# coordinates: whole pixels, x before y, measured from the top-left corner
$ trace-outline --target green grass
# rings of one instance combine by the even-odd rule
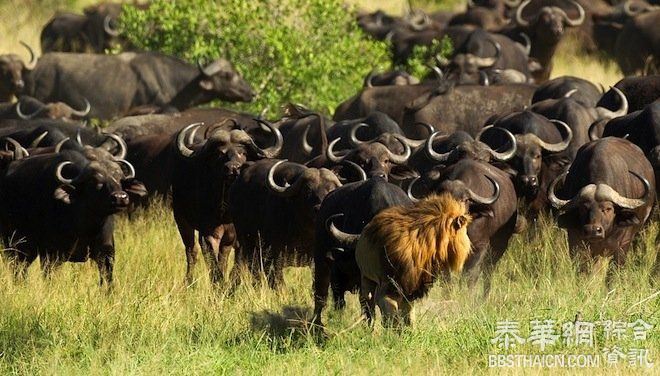
[[[273,373],[367,374],[381,370],[388,373],[479,373],[487,369],[487,354],[499,352],[490,342],[498,320],[511,319],[520,321],[523,334],[528,333],[528,321],[536,319],[555,319],[561,322],[571,321],[579,311],[585,321],[612,320],[631,321],[640,318],[660,327],[660,298],[644,299],[659,291],[648,283],[657,248],[653,243],[659,227],[657,221],[641,234],[642,241],[632,250],[627,264],[618,275],[610,292],[605,288],[603,273],[579,276],[568,256],[564,233],[552,225],[543,225],[533,238],[517,236],[495,272],[492,291],[488,299],[458,283],[434,288],[429,297],[416,303],[414,326],[399,333],[376,326],[372,333],[363,322],[354,325],[360,314],[356,296],[350,294],[345,312],[328,309],[325,318],[329,338],[323,342],[307,331],[312,303],[310,268],[290,268],[285,272],[286,287],[276,293],[261,285],[243,284],[234,295],[228,296],[210,286],[203,263],[197,267],[198,282],[188,289],[183,284],[185,265],[184,253],[169,210],[158,205],[133,219],[119,218],[116,234],[117,250],[115,290],[109,295],[97,287],[97,270],[92,264],[66,264],[48,280],[42,279],[38,265],[31,267],[27,283],[14,285],[7,263],[0,264],[0,374],[112,374]],[[613,344],[599,335],[596,348],[553,347],[551,353],[599,353],[601,347]],[[660,337],[656,329],[644,345],[651,350],[652,359],[659,361]],[[517,352],[537,355],[540,351],[531,345],[525,345]],[[616,343],[624,349],[634,346],[634,341],[629,340]],[[633,370],[623,366],[618,371],[626,373]]]
[[[31,267],[27,282],[14,285],[8,265],[0,260],[0,374],[361,374],[479,374],[487,371],[487,355],[501,352],[490,343],[498,320],[511,319],[519,321],[526,336],[530,319],[572,320],[579,311],[585,321],[611,320],[632,321],[640,317],[657,327],[643,346],[650,349],[652,361],[660,363],[660,313],[659,280],[652,286],[648,280],[659,247],[655,240],[660,228],[657,215],[652,225],[646,228],[629,254],[628,262],[615,279],[611,292],[605,288],[603,273],[578,276],[568,254],[564,232],[547,223],[537,231],[515,237],[494,275],[493,288],[488,299],[458,283],[434,288],[429,297],[415,304],[415,325],[399,333],[381,328],[378,323],[373,332],[362,323],[355,324],[360,314],[356,295],[349,295],[347,310],[340,312],[328,309],[325,314],[328,337],[324,342],[309,333],[307,323],[312,307],[311,268],[286,269],[286,287],[276,293],[263,286],[242,285],[232,297],[211,288],[202,260],[197,269],[198,282],[190,288],[184,287],[185,256],[169,209],[157,206],[131,220],[120,216],[116,232],[117,249],[114,292],[107,294],[97,286],[98,273],[94,264],[66,264],[48,280],[43,280],[37,263]],[[36,46],[39,26],[48,19],[52,10],[34,11],[42,2],[0,1],[0,31],[7,37],[0,40],[0,50],[24,52],[17,43],[19,37]],[[609,86],[621,77],[615,66],[577,56],[564,47],[557,58],[554,76],[571,73]],[[599,327],[595,348],[557,346],[546,353],[600,353],[600,348],[615,344],[625,349],[637,346],[631,339],[619,342],[605,341]],[[616,369],[599,368],[595,373],[630,374],[637,370],[624,365]],[[529,369],[493,370],[494,374],[536,373]],[[525,354],[541,353],[528,343],[515,351]],[[402,1],[386,1],[389,9],[401,8]],[[382,3],[360,1],[368,10]],[[576,368],[551,372],[574,373]]]

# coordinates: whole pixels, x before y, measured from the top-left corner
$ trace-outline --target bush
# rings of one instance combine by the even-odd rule
[[[373,68],[386,68],[389,63],[386,43],[370,40],[358,29],[353,12],[344,6],[342,0],[181,0],[177,1],[154,0],[148,10],[142,11],[126,4],[121,21],[125,35],[136,47],[179,56],[192,62],[197,60],[210,61],[219,57],[227,57],[253,86],[258,94],[253,103],[233,106],[256,113],[268,107],[271,115],[278,112],[280,106],[290,101],[302,103],[328,113],[332,112],[336,105],[355,93],[361,85],[363,77]]]

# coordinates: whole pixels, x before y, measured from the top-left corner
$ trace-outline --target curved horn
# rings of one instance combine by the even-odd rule
[[[21,108],[22,102],[20,98],[16,104],[15,110],[17,114],[18,117],[24,120],[30,120],[39,114],[40,110],[37,110],[32,113],[28,115],[24,114]]]
[[[363,87],[370,88],[374,87],[373,86],[372,81],[374,74],[374,70],[373,70],[369,72],[369,73],[365,78],[363,83]]]
[[[574,20],[570,19],[564,12],[565,18],[565,20],[567,24],[574,27],[576,26],[580,26],[584,21],[586,17],[585,11],[583,7],[578,3],[574,0],[570,1],[575,5],[578,10],[579,14],[578,18]]]
[[[619,88],[615,87],[611,87],[611,90],[614,90],[616,94],[620,97],[621,107],[616,111],[612,111],[604,107],[596,107],[596,111],[598,115],[601,119],[609,118],[609,119],[623,116],[628,113],[629,105],[628,101],[625,95]]]
[[[442,133],[441,131],[436,131],[430,135],[426,142],[425,151],[428,157],[433,160],[439,162],[444,162],[448,159],[452,152],[452,151],[445,153],[438,153],[433,150],[433,141],[438,135]],[[446,138],[449,136],[443,136]]]
[[[524,2],[519,5],[516,11],[516,23],[521,26],[525,27],[529,26],[530,23],[523,18],[522,15],[524,8],[532,1],[530,0],[525,0]]]
[[[564,140],[560,142],[555,144],[551,144],[544,141],[539,138],[538,141],[540,146],[544,149],[550,152],[560,152],[565,150],[569,145],[573,137],[573,133],[570,127],[564,122],[560,120],[553,119],[549,121],[556,124],[557,124],[563,127],[567,134]]]
[[[427,65],[429,69],[431,69],[434,73],[436,77],[436,79],[441,83],[444,77],[444,74],[440,68],[438,66],[434,65]]]
[[[427,142],[427,138],[424,138],[419,140],[413,139],[411,139],[405,136],[400,136],[402,137],[398,140],[402,140],[412,148],[417,148],[423,145]],[[418,122],[414,123],[415,126],[419,125],[425,127],[429,135],[433,134],[435,130],[434,127],[427,123],[423,122]]]
[[[644,9],[638,10],[639,11],[634,11],[632,8],[632,1],[628,0],[623,5],[623,10],[626,15],[630,17],[633,17],[639,14],[644,12]]]
[[[569,91],[565,94],[564,93],[564,98],[569,98],[574,94],[579,91],[578,90],[576,87],[575,89],[573,89]]]
[[[357,171],[360,176],[360,181],[365,181],[369,178],[368,177],[365,171],[357,164],[351,161],[347,160],[346,160],[342,162],[352,167]]]
[[[125,178],[128,179],[130,179],[135,178],[136,174],[135,168],[134,167],[131,163],[124,159],[117,159],[116,162],[120,164],[123,164],[128,167],[129,171],[129,173],[127,174],[125,174]]]
[[[403,164],[407,161],[411,154],[411,148],[406,141],[405,137],[397,134],[391,135],[398,140],[404,147],[404,154],[399,155],[392,153],[387,147],[387,150],[390,161],[396,164]]]
[[[494,150],[488,145],[489,152],[495,159],[501,161],[505,161],[509,160],[514,157],[517,151],[517,144],[515,136],[511,132],[506,129],[499,127],[494,127],[492,124],[485,127],[479,132],[475,138],[475,140],[482,142],[481,137],[487,129],[499,130],[501,132],[509,139],[512,146],[509,150],[502,152],[498,152]]]
[[[561,209],[565,207],[569,204],[572,200],[566,200],[560,199],[556,196],[555,192],[555,188],[558,182],[564,178],[568,174],[568,170],[566,170],[552,181],[548,189],[548,198],[552,206],[557,209]]]
[[[65,166],[69,165],[73,165],[73,162],[68,161],[64,161],[64,162],[59,163],[56,168],[55,175],[58,181],[63,184],[72,184],[75,179],[76,178],[68,179],[64,178],[62,175],[62,171]]]
[[[490,197],[484,197],[477,194],[467,187],[467,189],[471,200],[476,203],[486,205],[491,205],[497,201],[500,195],[500,188],[498,183],[491,177],[487,175],[483,175],[493,184],[494,190],[494,194]]]
[[[185,157],[189,157],[193,154],[193,150],[190,149],[186,144],[186,139],[187,133],[193,129],[197,129],[205,123],[199,122],[197,123],[193,123],[187,126],[181,130],[177,136],[176,141],[177,148],[180,154]]]
[[[346,233],[338,229],[334,224],[334,218],[342,217],[345,215],[341,213],[330,216],[326,221],[326,229],[337,241],[343,245],[353,248],[356,244],[359,239],[360,234],[354,234]]]
[[[340,141],[340,138],[336,138],[329,144],[327,149],[326,151],[326,155],[327,159],[334,163],[341,163],[346,157],[346,155],[342,156],[338,156],[334,153],[333,149],[336,143]]]
[[[19,41],[19,43],[25,47],[28,51],[30,55],[30,62],[24,66],[28,70],[33,70],[36,65],[36,57],[34,52],[30,46],[26,43],[23,41]]]
[[[76,133],[76,139],[77,143],[81,146],[84,146],[82,140],[81,135],[81,131],[79,128]]]
[[[519,33],[519,35],[524,39],[525,43],[523,47],[524,47],[525,54],[529,57],[531,50],[532,45],[531,40],[527,34],[523,32]]]
[[[117,145],[119,149],[117,154],[113,154],[113,156],[117,159],[123,159],[126,157],[128,149],[127,145],[123,138],[113,133],[109,133],[105,134],[107,138],[113,140]]]
[[[29,152],[18,142],[12,138],[10,137],[5,137],[4,140],[12,145],[14,149],[13,151],[14,153],[14,160],[19,160],[29,156]],[[5,149],[8,150],[7,146],[5,143]]]
[[[267,178],[267,183],[269,188],[275,192],[282,194],[288,191],[292,187],[288,183],[284,186],[280,186],[274,181],[274,177],[275,171],[280,165],[289,161],[285,159],[277,162],[270,167],[268,171]]]
[[[67,137],[63,139],[56,144],[55,147],[54,151],[55,153],[59,153],[61,150],[61,149],[66,142],[70,140],[70,139],[71,138]]]
[[[275,138],[275,144],[272,146],[265,149],[259,148],[260,152],[268,158],[273,158],[279,153],[282,148],[283,144],[283,137],[279,129],[275,127],[270,123],[262,119],[253,119],[263,125],[267,127],[271,132]]]
[[[113,37],[116,37],[120,35],[120,31],[117,29],[113,29],[111,26],[112,19],[111,16],[107,15],[104,19],[104,25],[103,23],[104,30],[107,34]]]
[[[357,138],[356,134],[358,129],[363,127],[367,127],[367,128],[371,125],[362,122],[358,123],[351,127],[351,129],[349,135],[350,144],[355,147],[356,146],[364,143],[368,141],[362,141]]]
[[[601,137],[600,136],[597,132],[597,128],[600,122],[601,121],[595,121],[590,125],[589,130],[588,132],[590,141],[594,141],[599,139]]]
[[[488,40],[494,47],[496,51],[494,56],[489,58],[479,57],[475,57],[475,62],[478,68],[486,68],[494,66],[498,61],[500,57],[501,53],[501,46],[498,42],[488,39]]]
[[[503,0],[504,4],[511,8],[518,6],[521,2],[521,0]]]
[[[412,202],[418,202],[420,199],[414,196],[413,192],[412,192],[414,184],[422,177],[417,176],[419,177],[416,177],[410,182],[406,191],[408,196]]]
[[[608,185],[599,185],[597,192],[600,194],[601,187],[603,191],[602,196],[607,199],[619,206],[628,209],[634,209],[639,207],[645,205],[649,198],[651,189],[649,181],[642,176],[633,171],[628,171],[633,175],[639,179],[642,183],[644,187],[644,194],[641,199],[637,199],[627,198],[621,195]]]
[[[480,79],[480,84],[483,86],[490,86],[490,81],[488,76],[486,72],[482,70],[479,71]]]
[[[91,105],[89,101],[85,98],[83,98],[85,103],[85,109],[83,110],[75,110],[75,109],[70,113],[73,115],[79,117],[84,117],[88,115],[91,110]]]
[[[306,127],[303,133],[301,143],[302,141],[302,148],[304,152],[308,157],[312,154],[313,148],[309,143],[307,139],[308,134],[311,127],[311,123],[306,126]]]
[[[29,148],[37,148],[38,146],[45,137],[47,136],[48,132],[49,131],[44,131],[44,132],[34,139],[30,145]]]

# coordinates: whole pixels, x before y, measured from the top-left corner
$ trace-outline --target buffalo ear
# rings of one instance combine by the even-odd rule
[[[531,73],[543,70],[543,67],[539,60],[538,60],[535,58],[529,58],[528,61],[528,68]]]
[[[491,161],[490,164],[498,168],[508,175],[509,175],[510,178],[513,178],[517,176],[518,172],[514,169],[508,164],[504,162],[498,161]]]
[[[640,221],[634,211],[626,209],[620,209],[616,214],[616,222],[618,226],[625,227],[639,225]]]
[[[391,169],[389,175],[393,178],[397,180],[403,180],[409,178],[414,178],[420,175],[413,169],[407,166],[403,165],[394,165]]]
[[[148,192],[144,184],[138,180],[133,178],[127,179],[122,181],[122,189],[130,195],[139,198],[145,197],[148,193]]]
[[[214,86],[213,81],[208,79],[202,79],[201,81],[200,79],[199,86],[204,90],[209,91],[213,90]]]
[[[579,224],[577,220],[577,213],[576,213],[572,210],[565,213],[561,214],[557,217],[558,226],[565,229],[568,228],[574,228],[578,226]]]
[[[470,206],[470,212],[474,219],[475,218],[480,218],[484,217],[488,218],[492,218],[494,217],[494,213],[492,209],[489,205],[484,205],[474,204]]]
[[[67,184],[65,184],[58,186],[55,190],[53,196],[56,200],[60,201],[66,204],[71,204],[72,200],[71,195],[75,189],[76,188],[72,186]]]

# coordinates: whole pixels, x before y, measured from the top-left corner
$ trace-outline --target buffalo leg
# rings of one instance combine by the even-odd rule
[[[314,323],[322,326],[321,314],[327,303],[327,299],[330,282],[330,267],[331,269],[330,261],[325,257],[315,257],[313,286],[315,307],[314,308]]]
[[[283,275],[284,263],[283,251],[278,249],[273,249],[272,259],[270,263],[272,266],[268,272],[268,280],[269,286],[273,289],[281,289],[284,285],[284,279]]]
[[[114,255],[114,248],[106,248],[105,251],[98,255],[95,259],[95,261],[99,270],[99,285],[102,286],[107,283],[108,288],[111,288],[113,284]]]
[[[177,220],[177,226],[183,243],[185,248],[187,266],[186,271],[185,282],[187,286],[193,285],[193,273],[195,266],[197,262],[197,251],[194,246],[195,244],[194,233],[194,229],[190,226]]]
[[[211,281],[215,284],[217,284],[221,282],[223,278],[220,271],[220,267],[218,261],[219,249],[221,234],[220,237],[216,237],[216,234],[202,234],[200,231],[199,238],[199,242],[203,256],[208,268]]]
[[[90,246],[90,252],[92,257],[95,261],[99,270],[100,281],[99,282],[100,286],[107,284],[108,288],[111,289],[113,281],[113,273],[115,250],[113,231],[113,225],[111,221],[106,223],[104,230],[98,238],[94,240]]]
[[[16,283],[25,281],[27,278],[27,271],[29,267],[34,261],[38,255],[36,253],[32,253],[16,250],[14,255],[9,256],[10,263],[13,267],[13,276]]]
[[[361,307],[369,325],[372,326],[375,312],[375,293],[377,288],[377,284],[375,282],[368,279],[363,276],[361,279],[360,294],[360,298],[359,298]]]
[[[613,280],[616,273],[619,269],[625,265],[626,259],[626,251],[627,245],[620,248],[615,251],[613,258],[610,263],[606,276],[606,285],[608,289],[612,289]]]
[[[51,278],[53,272],[61,266],[62,262],[59,258],[55,256],[49,255],[49,252],[45,252],[40,255],[40,259],[42,272],[43,276],[48,279]]]

